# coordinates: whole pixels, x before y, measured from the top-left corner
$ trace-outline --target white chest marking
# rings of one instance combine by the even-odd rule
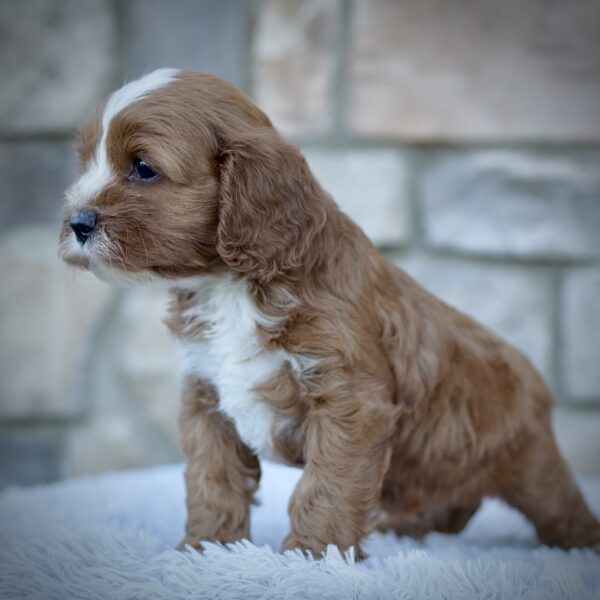
[[[208,324],[202,340],[197,342],[181,342],[184,358],[184,372],[209,381],[215,386],[219,395],[220,410],[232,420],[241,439],[260,456],[274,458],[271,430],[274,423],[274,414],[267,404],[261,401],[254,389],[274,376],[288,357],[283,350],[267,351],[261,345],[257,332],[257,324],[268,324],[269,320],[255,306],[248,294],[246,281],[233,279],[229,274],[217,277],[205,277],[201,285],[198,304],[184,314],[188,317],[196,317]]]

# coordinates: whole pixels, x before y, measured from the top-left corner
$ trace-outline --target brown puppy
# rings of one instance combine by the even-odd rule
[[[289,505],[291,529],[283,548],[302,548],[319,555],[328,544],[360,549],[360,540],[376,526],[411,535],[460,531],[486,495],[502,497],[532,520],[542,542],[567,548],[600,544],[600,523],[590,514],[558,450],[549,424],[552,399],[539,375],[524,356],[468,317],[441,302],[381,256],[357,226],[342,213],[311,174],[299,151],[280,137],[267,118],[246,96],[225,82],[206,74],[161,69],[120,89],[82,130],[80,151],[84,172],[67,193],[68,203],[60,242],[63,259],[111,281],[162,280],[173,284],[168,326],[179,340],[184,356],[185,387],[180,418],[183,448],[188,460],[186,475],[188,517],[185,542],[200,548],[200,540],[227,542],[249,537],[249,508],[260,477],[259,456],[305,467]]]

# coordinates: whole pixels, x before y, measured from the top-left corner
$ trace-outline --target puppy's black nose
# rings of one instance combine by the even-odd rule
[[[74,214],[71,218],[70,225],[80,243],[84,244],[96,228],[97,222],[97,212],[94,210],[86,210]]]

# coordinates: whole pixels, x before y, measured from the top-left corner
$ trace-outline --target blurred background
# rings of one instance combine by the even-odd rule
[[[0,431],[0,484],[31,484],[116,469],[143,467],[180,460],[176,422],[179,388],[174,345],[162,323],[166,292],[152,288],[117,290],[62,265],[56,255],[63,191],[78,173],[72,145],[75,128],[90,109],[124,81],[164,65],[215,73],[245,90],[285,133],[303,149],[317,177],[390,259],[397,262],[439,296],[476,317],[530,355],[557,395],[555,425],[564,454],[578,474],[600,473],[600,2],[594,0],[293,0],[0,0]]]

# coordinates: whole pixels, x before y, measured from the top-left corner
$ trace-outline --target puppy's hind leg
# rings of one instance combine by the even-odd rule
[[[390,512],[384,511],[381,514],[375,528],[381,532],[393,531],[398,537],[407,536],[419,540],[432,531],[434,527],[431,516],[418,513],[407,514],[390,508]]]
[[[434,522],[433,526],[436,531],[448,534],[456,534],[462,531],[480,506],[480,500],[472,503],[458,506],[449,506],[437,512],[434,516]]]
[[[481,504],[478,501],[462,505],[450,506],[427,512],[408,514],[397,511],[385,512],[381,517],[376,527],[378,531],[384,532],[392,529],[399,536],[407,535],[419,540],[432,531],[448,534],[456,534],[462,531]]]
[[[557,447],[550,429],[537,437],[527,440],[517,453],[503,466],[499,474],[500,494],[507,502],[519,510],[533,522],[539,538],[542,543],[567,549],[574,547],[593,547],[596,551],[600,551],[600,524],[588,508],[568,468]]]

